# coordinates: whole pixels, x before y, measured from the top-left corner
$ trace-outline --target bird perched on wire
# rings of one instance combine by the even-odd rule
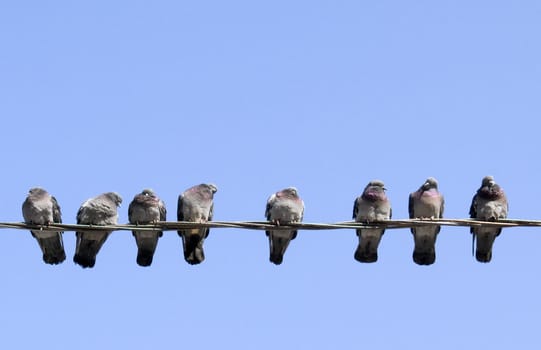
[[[265,214],[267,220],[277,225],[293,223],[302,221],[304,212],[304,201],[299,197],[297,189],[293,187],[288,187],[271,195],[267,202]],[[297,234],[297,230],[267,230],[266,234],[269,240],[270,254],[269,260],[273,263],[277,265],[281,264],[285,253],[290,241],[296,238]]]
[[[493,176],[485,176],[482,180],[481,186],[473,197],[469,213],[471,218],[484,221],[495,221],[507,218],[508,210],[508,202],[505,194],[503,190],[495,181]],[[475,255],[477,261],[487,263],[491,261],[493,244],[496,238],[502,231],[502,227],[495,227],[485,226],[477,227],[471,226],[470,231],[472,234],[473,244],[477,239],[476,251]]]
[[[114,192],[107,192],[85,201],[78,210],[77,217],[77,224],[86,225],[95,225],[99,226],[110,225],[116,225],[118,221],[117,207],[122,203],[122,199],[118,193]],[[104,231],[92,230],[82,231],[76,231],[76,249],[73,261],[84,268],[90,268],[94,267],[97,254],[106,240],[108,236],[112,231]]]
[[[353,219],[357,222],[369,223],[387,220],[391,219],[392,213],[391,204],[385,193],[386,189],[383,182],[379,180],[373,180],[368,183],[363,192],[354,202],[353,215]],[[356,233],[359,238],[358,246],[353,257],[358,261],[367,263],[376,262],[378,258],[378,247],[385,230],[384,228],[365,228],[361,229],[357,229]]]
[[[135,196],[129,206],[128,211],[128,216],[130,224],[140,225],[155,223],[159,221],[166,221],[166,208],[164,202],[150,189],[145,189]],[[141,266],[149,266],[151,265],[158,241],[159,237],[163,235],[163,231],[132,230],[132,233],[135,238],[136,244],[138,248],[138,252],[136,260],[137,264]]]
[[[22,211],[25,223],[37,225],[48,225],[54,223],[62,223],[61,216],[61,209],[56,199],[45,190],[41,188],[31,188],[27,197],[23,203],[22,207]],[[66,257],[63,244],[62,231],[57,231],[31,230],[32,236],[37,240],[43,255],[43,261],[48,264],[58,264],[63,262]]]
[[[213,196],[217,191],[217,187],[213,184],[201,184],[192,187],[183,192],[178,198],[177,217],[178,221],[185,221],[201,223],[212,221],[213,213]],[[209,236],[210,228],[196,228],[194,229],[178,230],[178,234],[182,238],[184,255],[185,261],[192,265],[201,263],[205,258],[203,247],[204,240]]]
[[[444,197],[438,190],[438,181],[430,176],[421,186],[418,190],[410,194],[409,199],[409,219],[420,218],[442,218],[444,209]],[[413,258],[414,262],[420,265],[430,265],[434,263],[436,258],[435,249],[435,245],[437,236],[440,231],[440,225],[423,225],[423,226],[410,227],[414,237],[414,245]]]

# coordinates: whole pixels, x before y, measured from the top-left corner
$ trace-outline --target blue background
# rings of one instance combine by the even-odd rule
[[[153,188],[168,206],[170,221],[175,219],[177,194],[200,182],[216,183],[215,220],[263,220],[266,200],[271,193],[293,184],[306,203],[304,222],[350,221],[354,199],[372,178],[385,181],[395,218],[407,218],[407,197],[429,176],[436,177],[446,198],[446,218],[467,218],[471,199],[485,175],[493,175],[509,196],[511,219],[539,219],[539,117],[541,109],[540,3],[535,1],[231,1],[21,1],[0,3],[0,93],[2,181],[1,221],[22,221],[21,205],[29,188],[42,185],[59,200],[65,223],[73,223],[81,202],[105,191],[117,191],[125,198],[118,222],[126,224],[128,202],[145,187]],[[205,244],[206,262],[196,267],[183,261],[180,237],[167,231],[159,243],[152,267],[142,268],[135,264],[136,246],[130,232],[113,232],[99,254],[95,268],[85,271],[71,262],[75,244],[74,232],[63,234],[68,260],[57,267],[44,264],[37,244],[28,231],[4,229],[0,237],[0,347],[7,349],[229,348],[244,349],[326,349],[347,348],[455,349],[460,348],[537,349],[540,308],[538,228],[506,228],[495,244],[493,262],[480,265],[471,255],[469,229],[444,227],[437,241],[437,263],[425,268],[412,262],[413,239],[408,229],[388,230],[382,240],[377,264],[361,264],[352,259],[357,240],[353,230],[301,231],[278,268],[268,262],[268,244],[264,232],[235,229],[213,229]]]

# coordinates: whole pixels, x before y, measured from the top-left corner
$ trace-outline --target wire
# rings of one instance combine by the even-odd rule
[[[502,219],[492,222],[469,219],[406,219],[402,220],[391,220],[367,223],[349,221],[333,223],[289,223],[286,225],[278,225],[265,221],[215,221],[203,223],[187,222],[183,221],[171,222],[159,222],[142,225],[124,224],[100,226],[96,225],[89,225],[67,224],[54,223],[49,225],[38,225],[19,222],[0,222],[0,228],[49,231],[130,231],[134,230],[143,231],[170,231],[200,228],[234,228],[256,230],[323,230],[376,228],[396,229],[430,225],[473,227],[487,226],[496,227],[537,227],[541,226],[541,221],[537,220],[528,220]]]

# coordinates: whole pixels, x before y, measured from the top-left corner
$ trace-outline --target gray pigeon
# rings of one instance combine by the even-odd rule
[[[267,202],[265,214],[267,220],[277,225],[290,223],[301,222],[303,218],[304,210],[304,203],[298,194],[297,189],[293,187],[288,187],[271,195]],[[297,230],[269,230],[265,232],[269,239],[270,253],[270,261],[277,265],[281,264],[283,260],[283,256],[291,240],[296,238],[297,234]]]
[[[353,215],[353,219],[357,222],[370,223],[376,221],[380,221],[389,220],[392,215],[391,205],[385,193],[384,183],[379,180],[373,180],[368,183],[363,192],[354,202]],[[359,239],[359,243],[354,255],[356,261],[369,263],[378,261],[378,254],[377,250],[385,228],[368,228],[366,229],[357,229],[356,232]]]
[[[506,196],[502,188],[497,184],[492,176],[484,176],[481,186],[473,198],[469,213],[471,218],[484,221],[495,221],[507,218],[508,208],[508,204]],[[476,254],[477,261],[487,263],[491,261],[493,244],[496,238],[502,231],[502,227],[492,227],[486,226],[484,227],[471,227],[470,231],[473,235],[473,240],[477,239]]]
[[[150,189],[144,189],[141,193],[136,195],[130,204],[128,210],[128,215],[130,224],[144,224],[155,223],[159,221],[166,221],[166,210],[164,202]],[[159,237],[163,235],[162,231],[154,231],[132,230],[138,248],[138,252],[136,261],[139,266],[149,266],[151,265]]]
[[[25,223],[39,225],[48,225],[52,223],[62,223],[61,216],[61,211],[56,199],[45,190],[41,188],[31,188],[29,193],[22,206],[22,211]],[[36,230],[31,230],[32,236],[36,238],[43,254],[43,261],[48,264],[58,264],[64,261],[66,257],[63,244],[62,235],[62,231],[55,232]]]
[[[409,199],[409,215],[410,219],[419,218],[442,218],[444,209],[444,197],[438,190],[438,183],[436,179],[429,177],[418,190],[410,194]],[[436,258],[435,249],[435,245],[437,236],[440,231],[440,225],[426,225],[426,226],[411,227],[411,232],[413,233],[415,246],[413,254],[413,258],[414,262],[420,265],[430,265],[434,263]]]
[[[77,224],[88,225],[116,225],[118,221],[117,207],[122,203],[122,199],[118,193],[114,192],[107,192],[85,201],[81,206],[77,214]],[[109,235],[113,231],[98,231],[91,230],[87,231],[76,231],[76,249],[73,261],[84,268],[90,268],[94,267],[97,254]]]
[[[178,197],[177,218],[178,221],[184,221],[202,223],[212,221],[213,213],[213,196],[217,191],[217,187],[212,184],[200,184],[188,189]],[[197,228],[195,229],[179,230],[177,231],[183,242],[184,259],[191,265],[199,264],[205,259],[203,247],[204,239],[209,236],[210,228]]]

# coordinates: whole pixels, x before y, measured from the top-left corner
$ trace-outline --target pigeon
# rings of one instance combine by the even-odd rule
[[[442,218],[444,209],[444,197],[438,190],[438,183],[436,179],[429,177],[418,190],[409,195],[409,219],[420,218]],[[435,249],[435,245],[437,236],[440,231],[440,225],[425,225],[410,228],[414,238],[415,247],[413,253],[413,261],[419,265],[430,265],[434,263],[436,258]]]
[[[129,206],[128,211],[129,222],[136,225],[143,224],[155,223],[159,221],[166,221],[166,210],[164,202],[150,189],[144,189],[141,193],[136,195]],[[133,230],[132,232],[137,244],[138,250],[136,261],[139,266],[149,266],[151,265],[159,237],[163,235],[163,231],[153,231]]]
[[[213,196],[217,191],[217,187],[213,184],[200,184],[188,189],[178,197],[177,218],[178,221],[187,221],[191,222],[204,223],[212,220],[213,214]],[[192,265],[199,264],[204,261],[205,257],[203,247],[204,239],[209,236],[210,228],[196,228],[194,229],[178,230],[178,234],[182,238],[184,255],[185,261]]]
[[[45,190],[41,188],[31,188],[27,197],[23,203],[22,207],[22,211],[25,223],[37,225],[48,225],[52,223],[62,223],[61,216],[61,209],[56,199]],[[43,254],[43,261],[48,264],[56,265],[61,263],[65,260],[66,256],[64,249],[62,237],[62,231],[55,232],[39,230],[31,230],[32,235],[37,241]]]
[[[368,183],[363,192],[355,201],[353,211],[353,219],[357,222],[369,223],[377,221],[389,220],[392,215],[391,204],[385,193],[384,183],[379,180],[373,180]],[[365,229],[357,229],[356,232],[359,239],[359,243],[354,255],[356,261],[368,263],[376,262],[378,258],[378,254],[377,250],[385,228],[367,228]]]
[[[293,223],[302,221],[304,212],[304,203],[299,196],[296,188],[292,187],[288,187],[271,195],[267,202],[265,214],[267,220],[277,225]],[[297,235],[297,230],[267,230],[266,235],[268,236],[270,249],[270,262],[279,265],[282,263],[285,252],[291,240],[295,239]]]
[[[473,198],[469,213],[471,218],[483,221],[495,221],[507,218],[508,208],[508,204],[506,196],[502,188],[497,184],[492,176],[484,176],[481,186]],[[491,261],[493,244],[496,238],[502,231],[502,227],[495,227],[485,226],[483,227],[471,227],[470,231],[473,235],[473,242],[477,239],[476,256],[476,261],[487,263]]]
[[[86,225],[116,225],[118,221],[117,207],[122,203],[122,199],[118,193],[114,192],[107,192],[90,199],[84,202],[79,209],[77,215],[77,224]],[[76,249],[73,261],[84,268],[90,268],[94,267],[97,254],[109,235],[113,231],[107,231],[90,230],[86,231],[76,231]]]

